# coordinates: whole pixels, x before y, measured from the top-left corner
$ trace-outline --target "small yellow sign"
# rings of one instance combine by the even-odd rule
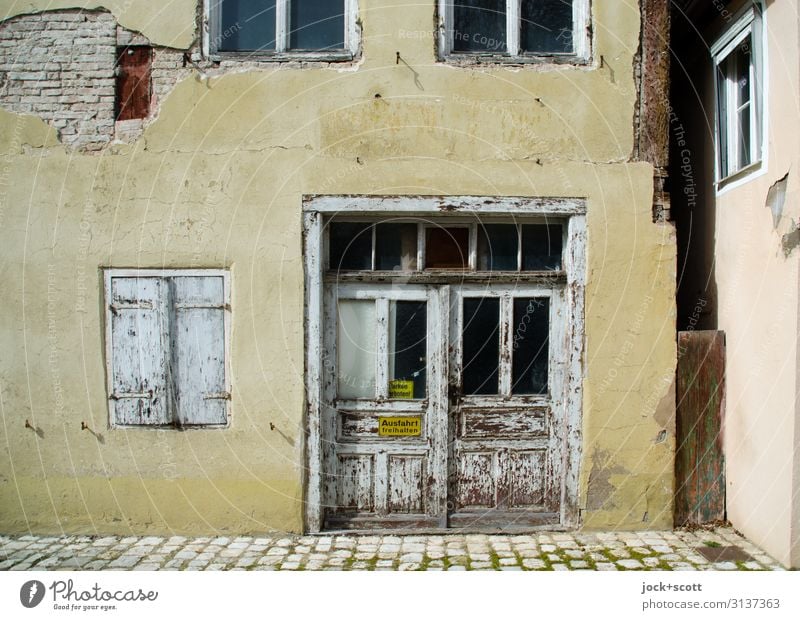
[[[389,383],[389,398],[394,399],[413,399],[414,383],[412,380],[391,380]]]
[[[421,416],[398,416],[396,417],[379,417],[379,421],[378,432],[379,436],[389,436],[393,437],[410,436],[417,436],[421,435]]]

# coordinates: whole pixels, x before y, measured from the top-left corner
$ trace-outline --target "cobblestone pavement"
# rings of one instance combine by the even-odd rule
[[[603,570],[783,570],[778,563],[729,527],[714,530],[587,533],[539,533],[520,535],[453,534],[404,536],[338,534],[318,536],[272,535],[260,537],[118,537],[66,536],[62,537],[24,536],[0,536],[0,570]],[[705,556],[722,555],[725,559]]]

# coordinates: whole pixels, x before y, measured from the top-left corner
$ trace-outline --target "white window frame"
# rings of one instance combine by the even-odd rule
[[[740,184],[765,170],[766,148],[766,58],[764,42],[765,19],[762,7],[759,2],[752,2],[737,15],[734,22],[715,42],[710,49],[713,62],[713,83],[715,118],[715,181],[718,192]],[[738,104],[735,85],[729,77],[725,79],[725,93],[720,93],[720,66],[748,37],[751,42],[751,61],[749,66],[750,108],[750,163],[743,165],[739,162],[738,146],[740,138],[737,115]],[[727,169],[723,169],[723,151],[726,157]],[[725,110],[720,109],[723,99]]]
[[[590,58],[591,38],[591,0],[572,0],[573,14],[573,53],[535,53],[531,52],[521,53],[519,48],[521,28],[520,16],[521,12],[521,0],[506,0],[506,52],[497,53],[485,52],[453,52],[453,29],[454,19],[453,0],[438,0],[438,28],[439,32],[438,49],[439,60],[451,60],[491,62],[538,63],[544,62],[557,63],[557,62],[578,64],[588,62]]]
[[[226,269],[146,269],[104,268],[104,304],[106,383],[108,404],[109,428],[152,429],[210,429],[229,428],[231,420],[231,381],[230,362],[231,322],[231,286],[230,271]],[[180,425],[175,422],[175,411],[169,411],[172,422],[168,424],[125,424],[116,422],[114,392],[112,322],[112,278],[154,278],[193,277],[221,277],[223,281],[223,314],[224,336],[224,393],[220,396],[225,402],[226,424],[200,424]]]
[[[228,51],[220,52],[217,48],[222,35],[219,11],[219,3],[212,0],[203,0],[202,39],[202,51],[205,58],[215,61],[228,60],[288,61],[297,60],[329,62],[353,60],[359,52],[360,40],[360,26],[358,20],[358,0],[344,0],[345,26],[344,40],[345,46],[343,50],[305,51],[288,49],[290,30],[289,17],[290,13],[288,4],[292,0],[276,0],[276,49],[272,51]]]

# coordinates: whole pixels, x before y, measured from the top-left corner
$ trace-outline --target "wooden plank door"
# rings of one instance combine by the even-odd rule
[[[449,501],[449,525],[459,527],[483,527],[507,529],[559,523],[562,497],[562,466],[564,453],[565,379],[568,349],[565,330],[564,293],[559,287],[479,286],[463,285],[453,292],[451,310],[450,408]]]
[[[720,331],[685,331],[678,334],[676,433],[677,446],[675,463],[676,485],[675,510],[675,526],[697,525],[725,520],[724,456],[722,442],[722,420],[724,407],[725,343],[724,333]]]
[[[336,529],[442,527],[446,524],[446,449],[447,433],[446,362],[446,291],[421,285],[348,284],[328,284],[324,299],[325,347],[322,415],[324,527]]]

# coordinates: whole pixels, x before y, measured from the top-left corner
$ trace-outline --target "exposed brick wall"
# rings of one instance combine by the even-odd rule
[[[101,148],[114,138],[114,69],[116,42],[116,22],[110,13],[69,10],[19,16],[0,23],[0,104],[14,112],[33,114],[52,123],[63,142],[74,147],[92,150]]]
[[[17,113],[33,114],[52,124],[58,131],[60,140],[69,146],[84,150],[98,150],[115,140],[115,63],[117,47],[131,44],[149,45],[147,38],[119,27],[111,14],[105,11],[60,10],[14,17],[0,23],[0,106]],[[155,113],[157,106],[181,78],[190,73],[184,66],[182,50],[155,47],[153,56],[151,118]],[[127,125],[116,137],[126,140],[136,138],[141,132],[144,122]]]

